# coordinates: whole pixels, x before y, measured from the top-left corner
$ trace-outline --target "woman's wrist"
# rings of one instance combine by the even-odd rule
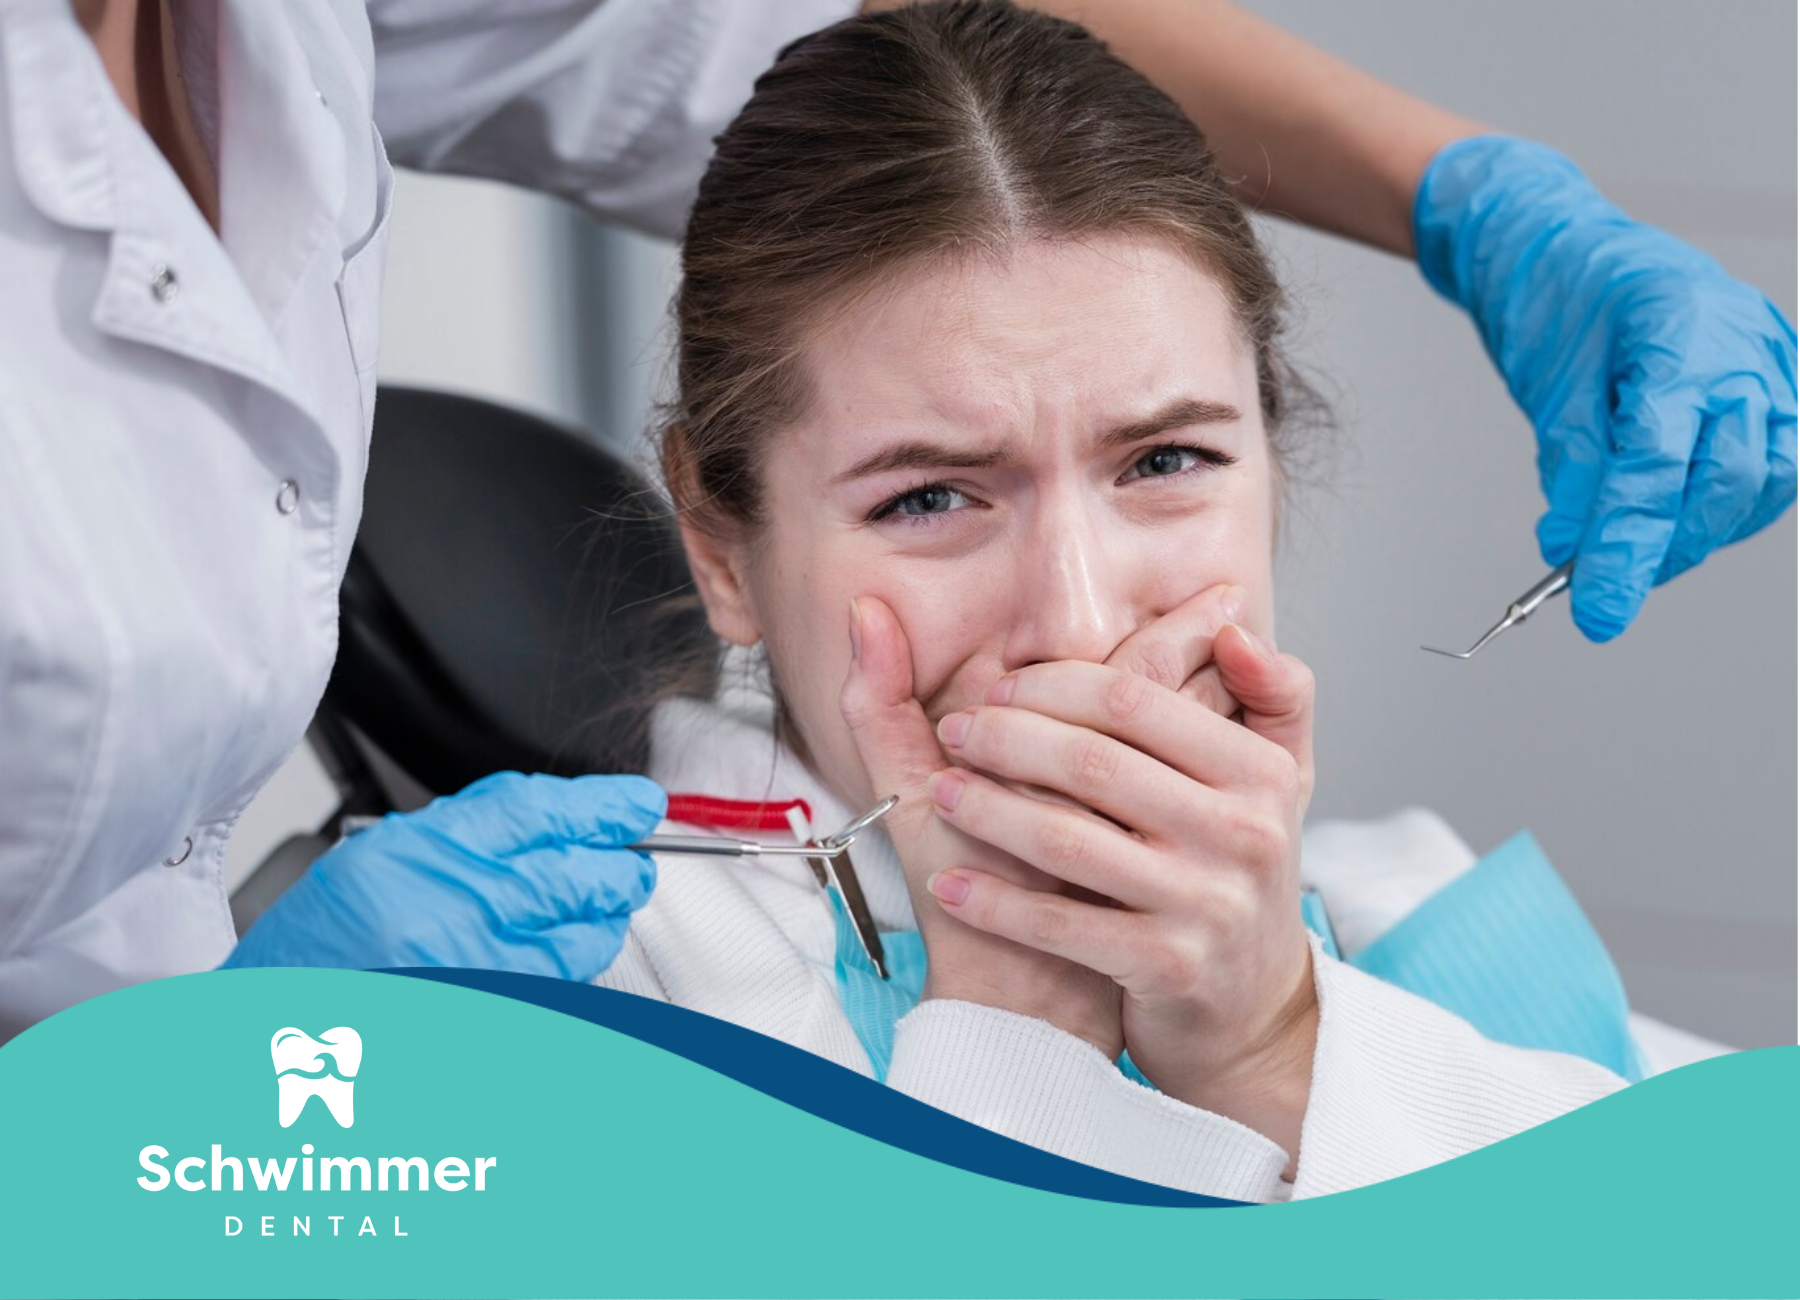
[[[1180,1078],[1152,1077],[1162,1091],[1188,1104],[1228,1117],[1270,1138],[1290,1154],[1285,1176],[1291,1180],[1297,1167],[1301,1132],[1309,1099],[1318,1032],[1319,1011],[1309,949],[1301,976],[1261,1033],[1243,1049]]]
[[[1119,1022],[1119,991],[1110,980],[1072,964],[1019,949],[1018,955],[986,951],[956,951],[957,945],[940,943],[934,946],[928,937],[929,971],[920,1001],[939,999],[965,1001],[1046,1021],[1057,1028],[1092,1045],[1110,1060],[1116,1060],[1124,1049]]]

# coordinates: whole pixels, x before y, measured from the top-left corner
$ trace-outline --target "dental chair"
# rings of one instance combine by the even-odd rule
[[[316,832],[290,837],[233,893],[233,915],[240,933],[328,847],[363,820],[412,808],[498,770],[568,774],[643,771],[648,759],[648,698],[660,665],[713,645],[667,506],[632,469],[598,445],[548,421],[478,399],[386,385],[379,393],[360,529],[342,585],[338,659],[307,739],[338,790],[342,803]]]

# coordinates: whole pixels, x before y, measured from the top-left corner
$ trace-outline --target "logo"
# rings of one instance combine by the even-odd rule
[[[341,1128],[351,1128],[354,1122],[353,1089],[363,1050],[360,1035],[353,1029],[342,1026],[325,1031],[317,1040],[293,1026],[279,1029],[271,1040],[271,1052],[278,1081],[278,1118],[282,1128],[292,1127],[312,1097],[319,1097]]]
[[[314,1140],[298,1142],[298,1154],[251,1155],[217,1140],[200,1147],[210,1154],[173,1154],[168,1146],[152,1143],[139,1149],[137,1186],[149,1193],[167,1190],[298,1195],[305,1201],[229,1202],[240,1212],[224,1214],[224,1237],[312,1237],[315,1216],[330,1224],[330,1237],[380,1236],[372,1206],[353,1202],[354,1214],[332,1194],[486,1191],[499,1157],[377,1153],[341,1155],[315,1149],[323,1136],[315,1133]],[[315,1037],[291,1025],[275,1032],[269,1044],[277,1080],[279,1125],[291,1129],[317,1096],[338,1126],[347,1130],[354,1125],[354,1090],[363,1052],[363,1040],[356,1030],[341,1025]],[[399,1214],[394,1214],[392,1236],[406,1238]],[[361,1226],[352,1234],[341,1229],[345,1221],[354,1222],[360,1213]],[[277,1229],[281,1217],[290,1221],[288,1231]],[[245,1234],[246,1222],[258,1226],[258,1232]],[[391,1044],[387,1064],[394,1065]],[[321,1216],[311,1211],[334,1210]]]

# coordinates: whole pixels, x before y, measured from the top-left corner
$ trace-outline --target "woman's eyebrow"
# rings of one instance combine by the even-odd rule
[[[866,476],[891,471],[952,468],[986,468],[1011,462],[1014,454],[1005,446],[976,451],[922,440],[910,440],[883,448],[859,460],[829,481],[832,487]],[[1096,443],[1102,449],[1133,443],[1174,429],[1239,421],[1242,413],[1229,403],[1197,398],[1180,398],[1148,416],[1115,427],[1103,433]]]
[[[889,446],[861,459],[831,480],[832,487],[857,478],[896,470],[950,468],[986,468],[1012,460],[1012,453],[1003,447],[977,451],[924,441],[914,440]]]
[[[1198,398],[1179,398],[1147,417],[1117,426],[1103,433],[1096,443],[1102,449],[1126,445],[1173,430],[1203,425],[1241,421],[1242,415],[1238,408],[1228,403]]]

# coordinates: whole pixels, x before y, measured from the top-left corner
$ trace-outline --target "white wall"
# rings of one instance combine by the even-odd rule
[[[400,173],[383,302],[384,317],[380,367],[382,382],[454,389],[573,422],[581,419],[580,344],[571,325],[577,288],[570,267],[569,249],[574,225],[586,219],[553,200],[489,182]]]

